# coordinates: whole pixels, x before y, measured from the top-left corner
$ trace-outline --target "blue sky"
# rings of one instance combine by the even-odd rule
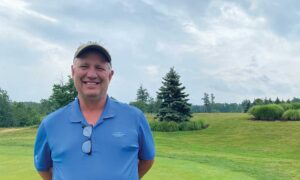
[[[43,98],[48,98],[51,93],[52,85],[66,79],[70,72],[73,55],[78,45],[87,41],[98,41],[110,51],[115,72],[109,91],[110,95],[122,101],[127,102],[134,100],[136,96],[136,91],[141,83],[148,90],[151,96],[155,97],[157,91],[161,85],[162,78],[172,66],[181,75],[181,81],[189,94],[190,102],[194,104],[200,104],[204,92],[215,94],[216,102],[240,102],[244,99],[249,99],[269,97],[275,99],[277,96],[284,99],[300,96],[300,2],[296,0],[279,1],[255,0],[234,1],[230,0],[191,0],[187,1],[179,0],[110,0],[60,1],[56,0],[46,1],[0,0],[0,88],[7,90],[11,99],[15,101],[38,101]]]

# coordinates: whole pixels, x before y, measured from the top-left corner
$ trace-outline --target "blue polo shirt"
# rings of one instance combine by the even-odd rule
[[[45,118],[40,125],[37,134],[34,150],[34,162],[35,166],[38,171],[44,171],[52,167],[53,169],[53,180],[138,180],[138,160],[150,160],[154,159],[155,153],[154,143],[150,128],[146,119],[141,111],[129,105],[118,102],[107,97],[107,99],[104,110],[98,121],[93,127],[91,138],[92,146],[92,152],[90,156],[82,151],[82,144],[88,139],[83,134],[83,126],[88,124],[80,110],[79,101],[77,98],[72,102],[64,107],[52,113]]]

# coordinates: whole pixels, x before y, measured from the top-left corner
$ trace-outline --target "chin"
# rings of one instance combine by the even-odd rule
[[[94,100],[103,98],[104,97],[98,94],[86,94],[83,96],[87,99],[89,99]]]

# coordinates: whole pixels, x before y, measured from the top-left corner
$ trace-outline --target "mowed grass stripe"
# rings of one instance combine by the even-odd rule
[[[235,180],[233,179],[240,180],[238,179],[248,180],[255,179],[248,176],[242,172],[234,172],[229,169],[219,168],[214,166],[210,166],[204,163],[199,163],[192,161],[183,160],[171,158],[157,157],[156,162],[153,168],[150,173],[145,176],[145,180],[161,179],[178,180],[185,180],[208,179],[228,179]]]
[[[204,179],[300,179],[300,145],[299,141],[300,137],[300,122],[274,122],[252,121],[250,115],[239,113],[214,113],[210,114],[194,114],[193,121],[202,120],[210,125],[207,129],[198,131],[165,133],[163,132],[154,132],[155,141],[157,150],[157,158],[154,166],[144,179],[184,179],[189,179],[193,180]],[[33,147],[36,130],[36,128],[26,128],[20,129],[0,128],[0,179],[39,179],[34,169],[33,162]],[[151,121],[154,115],[146,115]]]

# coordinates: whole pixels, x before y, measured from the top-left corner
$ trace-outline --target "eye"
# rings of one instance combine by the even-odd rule
[[[82,69],[87,69],[88,67],[89,66],[85,64],[83,65],[78,66]]]
[[[104,67],[100,66],[96,66],[96,69],[100,71],[105,71],[106,69]]]

